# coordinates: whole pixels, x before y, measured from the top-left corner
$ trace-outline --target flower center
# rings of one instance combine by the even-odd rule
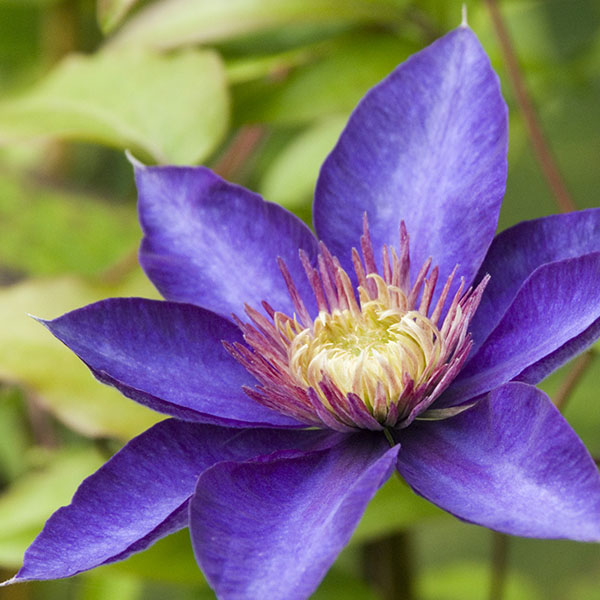
[[[322,399],[328,401],[319,384],[324,376],[328,377],[342,394],[354,393],[372,410],[377,395],[383,393],[386,404],[396,401],[407,387],[407,380],[419,385],[430,377],[438,361],[446,353],[443,339],[437,327],[425,316],[416,311],[401,311],[389,302],[392,293],[402,293],[400,289],[390,290],[388,285],[388,293],[382,298],[370,299],[367,290],[359,288],[361,300],[360,312],[348,310],[335,310],[332,314],[322,311],[314,322],[313,327],[304,329],[292,340],[289,351],[289,364],[292,372],[300,384],[314,388]],[[375,276],[381,290],[385,283],[379,276]]]
[[[463,293],[464,281],[460,285],[446,308],[446,303],[453,283],[454,271],[449,277],[433,303],[439,273],[436,266],[430,272],[431,258],[424,264],[411,286],[408,234],[402,222],[400,238],[400,254],[386,245],[382,250],[382,273],[377,270],[366,218],[361,242],[362,256],[353,248],[352,259],[358,285],[354,286],[346,272],[323,244],[315,268],[305,253],[299,253],[318,308],[317,318],[311,318],[285,264],[280,259],[279,264],[295,308],[293,317],[276,311],[263,301],[267,317],[254,308],[245,306],[250,322],[237,321],[247,344],[224,344],[230,352],[259,382],[255,389],[244,389],[250,397],[268,407],[288,415],[310,426],[327,427],[342,431],[360,428],[379,430],[389,427],[405,427],[430,407],[460,371],[472,346],[467,329],[489,278],[484,278],[477,288]]]

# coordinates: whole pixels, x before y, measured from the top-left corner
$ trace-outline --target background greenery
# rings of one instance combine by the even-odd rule
[[[310,199],[320,163],[332,147],[350,111],[366,90],[411,54],[460,23],[460,2],[452,0],[97,0],[0,0],[0,574],[6,579],[18,568],[23,552],[52,511],[69,500],[79,482],[129,439],[156,421],[158,416],[95,382],[82,364],[26,314],[51,318],[89,302],[110,296],[158,296],[137,266],[135,254],[140,235],[136,221],[133,176],[122,150],[127,149],[148,163],[207,164],[228,178],[258,191],[310,221]],[[598,206],[600,183],[600,4],[595,0],[504,0],[497,5],[514,44],[522,75],[558,169],[577,208]],[[410,541],[410,554],[415,587],[414,596],[421,600],[476,600],[490,597],[491,576],[494,538],[489,531],[460,522],[419,499],[395,479],[377,495],[352,540],[313,598],[361,600],[384,598],[362,575],[371,555],[394,533]],[[213,598],[193,560],[187,531],[163,540],[141,556],[66,581],[30,584],[0,589],[0,599],[145,600]],[[510,539],[505,600],[596,600],[600,598],[600,546],[568,542]],[[467,1],[469,20],[499,73],[510,110],[509,180],[500,227],[560,210],[535,157],[523,114],[516,101],[487,2]],[[581,377],[575,378],[569,365],[543,385],[550,394],[563,395],[565,380],[574,384],[564,412],[595,456],[600,456],[599,360],[594,352],[587,355]]]

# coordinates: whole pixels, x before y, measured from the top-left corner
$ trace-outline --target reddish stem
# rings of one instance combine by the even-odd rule
[[[567,188],[549,144],[545,137],[534,106],[526,87],[510,37],[497,4],[497,0],[485,0],[502,52],[508,75],[514,89],[515,99],[524,119],[534,153],[559,208],[563,212],[570,212],[576,210],[576,206]]]
[[[257,125],[248,125],[241,128],[235,136],[223,154],[213,167],[214,171],[226,179],[231,179],[234,174],[238,172],[254,151],[264,134],[264,127]]]
[[[592,350],[587,351],[578,357],[556,393],[553,399],[555,405],[562,413],[568,400],[586,372],[593,360],[594,354]]]

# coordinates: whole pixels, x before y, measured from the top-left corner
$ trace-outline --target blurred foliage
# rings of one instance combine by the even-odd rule
[[[134,208],[130,205],[120,205],[91,196],[45,185],[12,175],[0,173],[0,233],[3,268],[34,275],[59,275],[67,272],[91,276],[111,266],[135,245],[139,237],[139,229]]]
[[[219,0],[203,0],[199,2],[190,2],[186,0],[163,0],[150,4],[140,11],[120,30],[110,42],[112,46],[148,47],[164,49],[195,43],[204,44],[229,39],[256,32],[288,26],[296,27],[306,24],[328,24],[332,23],[351,24],[364,22],[384,24],[402,19],[403,0],[230,0],[226,3]]]
[[[481,592],[489,586],[489,569],[480,562],[457,561],[449,564],[440,569],[433,569],[424,573],[419,583],[419,599],[424,600],[478,600],[483,597]],[[504,592],[503,600],[541,600],[542,596],[536,589],[532,582],[528,581],[525,577],[513,572],[508,578]]]
[[[18,479],[0,498],[0,564],[14,566],[19,564],[25,550],[39,532],[45,521],[58,506],[69,503],[71,497],[82,480],[102,465],[104,458],[91,446],[80,447],[73,446],[54,451],[32,448],[29,453],[36,453],[33,457],[24,457],[33,463],[31,471]]]
[[[27,315],[24,310],[31,311],[41,318],[49,318],[105,297],[118,296],[151,296],[155,293],[140,271],[135,270],[117,285],[95,283],[90,284],[69,274],[53,279],[33,278],[0,290],[0,313],[11,316],[3,325],[0,349],[0,377],[6,381],[23,382],[27,393],[33,395],[41,406],[78,432],[90,436],[115,436],[127,439],[141,432],[160,419],[158,415],[132,402],[123,402],[121,395],[111,388],[99,385],[75,355],[52,338],[42,325]]]
[[[364,92],[412,53],[459,24],[460,0],[96,0],[0,0],[0,411],[0,566],[9,578],[25,548],[53,510],[68,501],[79,482],[128,439],[161,418],[96,382],[84,366],[26,313],[46,318],[111,295],[158,297],[136,265],[135,250],[139,240],[132,174],[123,154],[126,148],[147,163],[206,163],[228,178],[257,190],[310,222],[310,199],[321,162],[333,146],[349,114]],[[505,0],[498,2],[545,133],[574,200],[580,208],[597,205],[600,182],[600,4],[595,0]],[[360,576],[360,544],[409,527],[415,540],[418,598],[425,600],[484,599],[488,595],[491,539],[487,530],[461,523],[420,499],[395,478],[373,500],[349,545],[313,598],[377,599]],[[0,588],[0,599],[146,600],[215,598],[195,565],[186,530],[162,540],[144,553],[69,580]],[[597,546],[565,542],[512,539],[505,600],[594,600],[599,598],[600,552]],[[484,45],[501,80],[510,110],[509,180],[499,228],[558,210],[534,157],[486,7],[480,0],[467,1],[469,22]],[[573,392],[564,413],[595,456],[600,456],[600,415],[596,382],[600,358],[596,357]],[[569,374],[569,365],[543,383],[549,394],[554,395]]]
[[[215,53],[208,51],[186,50],[167,56],[138,52],[100,53],[93,56],[68,56],[41,82],[21,97],[4,102],[0,107],[0,143],[7,144],[18,139],[34,136],[52,136],[96,142],[140,152],[145,158],[162,163],[195,163],[205,158],[225,134],[228,116],[228,100],[222,63]]]
[[[124,18],[138,0],[97,0],[97,16],[99,24],[104,33],[108,33],[114,29]]]

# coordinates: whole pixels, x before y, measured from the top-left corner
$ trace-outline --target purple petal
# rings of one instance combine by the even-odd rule
[[[293,307],[277,263],[278,256],[285,261],[295,282],[303,296],[310,300],[309,286],[298,256],[299,247],[304,249],[312,260],[317,256],[317,243],[312,233],[299,219],[278,205],[266,202],[259,196],[239,186],[228,183],[205,167],[136,167],[136,181],[138,189],[140,222],[145,236],[140,249],[140,262],[147,274],[166,299],[200,305],[228,318],[232,313],[243,316],[245,302],[258,309],[262,300],[266,300],[276,309],[292,315]]]
[[[597,298],[600,285],[600,253],[593,253],[580,257],[546,264],[538,268],[521,287],[516,297],[498,325],[485,341],[448,390],[438,401],[439,407],[465,401],[513,379],[527,369],[539,363],[539,369],[533,369],[539,374],[546,374],[561,365],[587,345],[591,344],[600,332],[596,322],[600,317],[600,303]]]
[[[470,29],[461,26],[413,56],[365,96],[354,112],[338,143],[324,164],[317,185],[314,212],[317,233],[346,267],[350,265],[350,248],[357,245],[362,231],[362,213],[367,212],[374,247],[378,256],[383,244],[397,243],[401,219],[405,221],[411,238],[412,278],[430,255],[439,267],[442,280],[448,276],[456,264],[460,264],[459,272],[469,283],[477,271],[495,232],[500,205],[505,190],[507,141],[507,109],[500,92],[498,79],[476,37]]]
[[[191,305],[135,298],[117,298],[99,302],[66,314],[52,321],[43,322],[50,331],[80,357],[99,380],[120,390],[124,395],[153,409],[182,419],[231,426],[302,426],[295,421],[262,406],[250,399],[242,390],[243,384],[252,386],[256,383],[251,375],[228,354],[220,341],[242,342],[240,330],[229,321],[207,310]]]
[[[327,451],[312,453],[301,457],[279,454],[261,462],[243,463],[220,463],[203,474],[199,481],[190,506],[190,527],[196,557],[206,577],[220,599],[263,598],[287,600],[305,599],[311,594],[350,537],[368,502],[392,472],[398,449],[386,446],[385,438],[367,434],[350,437],[346,442]]]
[[[548,375],[566,363],[571,359],[593,344],[600,336],[600,319],[597,319],[594,323],[583,332],[555,351],[527,368],[515,378],[518,381],[532,384],[536,384],[543,380]]]
[[[477,345],[484,341],[497,324],[527,278],[541,265],[600,251],[600,208],[565,214],[555,215],[521,223],[502,232],[494,240],[479,271],[478,280],[488,273],[491,278],[471,325],[470,330]]]
[[[37,579],[51,579],[67,577],[102,564],[119,560],[150,545],[161,537],[188,524],[187,503],[193,492],[199,474],[220,460],[246,460],[284,448],[299,450],[328,447],[340,441],[338,437],[315,431],[292,432],[256,429],[244,431],[167,419],[131,441],[102,467],[82,483],[69,506],[61,508],[49,519],[41,533],[26,552],[23,566],[12,582]]]
[[[566,538],[583,541],[600,541],[600,477],[593,460],[578,437],[558,411],[541,391],[526,384],[510,383],[490,393],[475,406],[455,417],[442,421],[413,424],[398,436],[402,447],[398,460],[398,470],[417,493],[461,519],[514,535],[548,538]]]

